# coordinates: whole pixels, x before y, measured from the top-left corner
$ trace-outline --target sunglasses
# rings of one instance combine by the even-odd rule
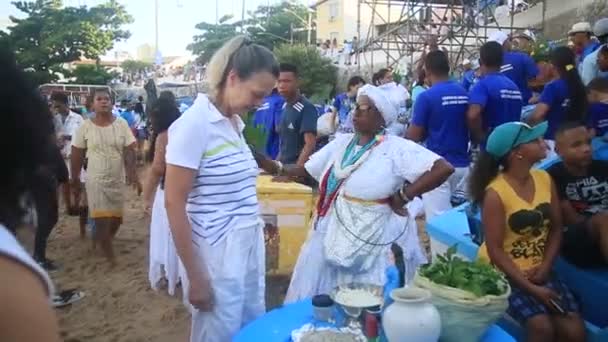
[[[511,150],[517,147],[517,142],[525,128],[531,130],[532,128],[531,126],[525,123],[521,122],[518,122],[515,124],[519,125],[519,129],[517,134],[514,139],[509,150]]]
[[[355,110],[358,111],[364,112],[368,112],[372,110],[378,111],[377,107],[376,107],[372,105],[362,105],[358,104],[355,106]]]

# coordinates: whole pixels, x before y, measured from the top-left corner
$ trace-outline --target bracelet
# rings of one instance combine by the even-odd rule
[[[284,172],[284,168],[283,164],[279,161],[274,161],[275,165],[277,168],[277,170],[276,175],[279,176],[283,174]]]
[[[407,195],[405,192],[405,189],[407,189],[403,187],[399,190],[398,194],[401,200],[403,200],[406,204],[410,202],[411,200]]]

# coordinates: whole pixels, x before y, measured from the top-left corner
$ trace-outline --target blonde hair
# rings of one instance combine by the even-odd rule
[[[214,54],[208,64],[206,70],[206,77],[209,88],[208,96],[215,100],[225,87],[226,80],[230,71],[234,70],[239,77],[244,80],[249,78],[253,74],[259,72],[270,72],[273,76],[278,77],[279,71],[279,66],[273,53],[263,46],[256,44],[252,44],[250,40],[244,35],[238,35],[228,41],[218,50]]]

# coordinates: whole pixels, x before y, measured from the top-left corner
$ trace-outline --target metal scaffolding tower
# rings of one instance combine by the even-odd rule
[[[378,59],[378,51],[382,52],[381,57],[386,59],[386,66],[393,66],[406,60],[411,70],[417,66],[425,51],[438,48],[447,52],[454,67],[464,59],[477,55],[480,47],[492,31],[501,30],[510,33],[527,29],[530,27],[513,27],[514,15],[520,5],[529,5],[521,0],[507,0],[510,7],[508,13],[510,26],[500,25],[494,13],[495,1],[489,0],[358,0],[357,17],[357,28],[361,43],[358,49],[357,58],[368,58],[366,65],[373,68],[374,62],[374,54]],[[536,5],[543,6],[543,15],[545,11],[545,0],[539,0]],[[363,23],[362,19],[367,20],[371,12],[371,23]],[[544,27],[544,15],[540,30]]]

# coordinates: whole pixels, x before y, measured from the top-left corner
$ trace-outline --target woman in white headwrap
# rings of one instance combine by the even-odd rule
[[[425,260],[418,241],[414,217],[416,213],[407,212],[415,209],[410,200],[442,184],[453,171],[452,167],[438,156],[415,143],[399,137],[385,134],[385,127],[393,122],[397,115],[395,108],[382,90],[368,84],[358,91],[357,106],[353,116],[354,134],[342,134],[312,156],[305,166],[283,165],[256,155],[259,164],[266,170],[273,173],[295,177],[310,175],[319,182],[319,199],[310,234],[300,253],[286,298],[287,303],[319,294],[328,293],[335,287],[345,283],[358,282],[384,286],[390,246],[395,241],[405,250],[404,257],[409,273]],[[413,274],[406,274],[406,280]]]
[[[392,70],[384,68],[378,71],[376,75],[379,90],[383,90],[391,103],[396,107],[397,113],[397,117],[403,117],[406,113],[407,102],[410,98],[410,95],[406,88],[402,85],[394,81]],[[406,128],[404,123],[396,119],[386,126],[387,133],[392,135],[403,136]]]

